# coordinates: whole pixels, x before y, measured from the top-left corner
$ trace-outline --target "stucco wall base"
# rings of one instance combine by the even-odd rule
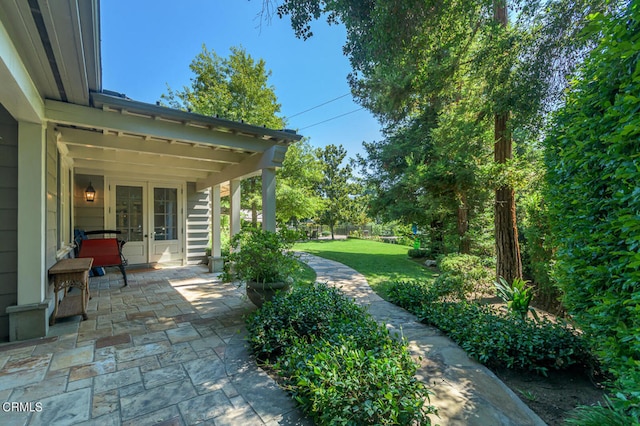
[[[15,341],[43,337],[47,336],[49,329],[49,300],[36,304],[16,305],[7,307],[6,311],[9,316],[9,335],[10,341]]]

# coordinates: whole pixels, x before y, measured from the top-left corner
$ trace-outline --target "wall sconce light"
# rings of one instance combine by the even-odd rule
[[[85,198],[87,202],[94,202],[96,192],[91,183],[91,181],[85,191]]]

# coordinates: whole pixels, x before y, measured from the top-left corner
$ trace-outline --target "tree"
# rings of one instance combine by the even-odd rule
[[[323,205],[322,198],[317,194],[317,189],[323,178],[323,166],[317,156],[315,151],[309,144],[307,140],[303,139],[288,148],[282,168],[278,170],[277,187],[276,192],[278,207],[276,214],[279,223],[283,224],[293,220],[296,224],[301,219],[315,218],[321,210]]]
[[[203,44],[202,50],[190,64],[190,68],[194,75],[190,87],[184,86],[182,90],[176,91],[167,86],[168,92],[160,97],[168,106],[200,114],[271,128],[280,129],[284,127],[284,119],[277,115],[281,110],[273,87],[267,83],[272,71],[267,70],[265,61],[261,59],[256,61],[241,47],[231,47],[229,58],[222,58]],[[242,181],[242,204],[251,208],[252,214],[252,223],[257,227],[257,212],[261,207],[261,198],[260,187],[257,176]]]
[[[338,222],[347,218],[349,213],[352,192],[351,189],[352,170],[350,165],[341,165],[346,155],[346,151],[342,145],[338,146],[331,144],[318,150],[318,156],[322,163],[322,167],[323,177],[318,188],[321,195],[325,201],[324,208],[321,213],[321,222],[328,225],[330,227],[332,239],[334,239],[334,227]]]
[[[203,44],[202,50],[190,64],[190,68],[194,75],[191,79],[191,86],[184,86],[182,90],[174,91],[168,86],[168,93],[161,96],[162,101],[166,101],[167,106],[200,114],[276,129],[283,129],[285,120],[277,115],[281,110],[273,87],[267,83],[272,71],[267,70],[265,61],[261,59],[256,61],[241,47],[231,47],[229,58],[222,58]]]
[[[296,34],[304,39],[312,35],[310,22],[325,14],[330,23],[342,22],[347,30],[347,42],[343,49],[350,59],[353,71],[349,78],[353,92],[362,104],[378,115],[383,123],[397,123],[418,114],[438,98],[442,92],[452,92],[462,77],[478,80],[483,87],[482,106],[477,112],[479,116],[493,117],[494,161],[500,166],[496,170],[507,171],[513,158],[513,130],[520,126],[540,127],[540,118],[559,97],[565,74],[580,56],[589,40],[577,36],[590,12],[603,9],[610,3],[605,0],[559,0],[544,2],[513,1],[515,21],[510,24],[506,0],[449,2],[414,0],[400,2],[393,0],[364,1],[352,0],[284,0],[277,9],[279,16],[289,15]],[[495,188],[495,239],[498,258],[497,274],[509,281],[522,275],[515,212],[515,193],[509,183]]]

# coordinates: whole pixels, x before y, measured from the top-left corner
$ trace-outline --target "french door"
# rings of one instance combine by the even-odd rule
[[[108,216],[110,225],[121,232],[121,236],[126,242],[123,248],[123,253],[130,264],[159,263],[180,263],[183,258],[183,227],[182,188],[181,184],[171,184],[150,182],[124,181],[110,181],[110,212]]]

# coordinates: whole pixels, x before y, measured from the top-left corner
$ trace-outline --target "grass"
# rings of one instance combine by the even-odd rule
[[[302,266],[300,271],[294,278],[296,282],[303,284],[309,284],[309,285],[314,283],[316,279],[316,272],[304,262],[300,262]]]
[[[323,240],[298,243],[294,246],[294,250],[303,251],[328,259],[342,263],[356,270],[364,275],[372,289],[382,297],[386,298],[390,282],[398,280],[429,280],[433,278],[433,273],[419,264],[410,260],[407,255],[408,247],[400,245],[361,239],[349,239],[345,240]]]

